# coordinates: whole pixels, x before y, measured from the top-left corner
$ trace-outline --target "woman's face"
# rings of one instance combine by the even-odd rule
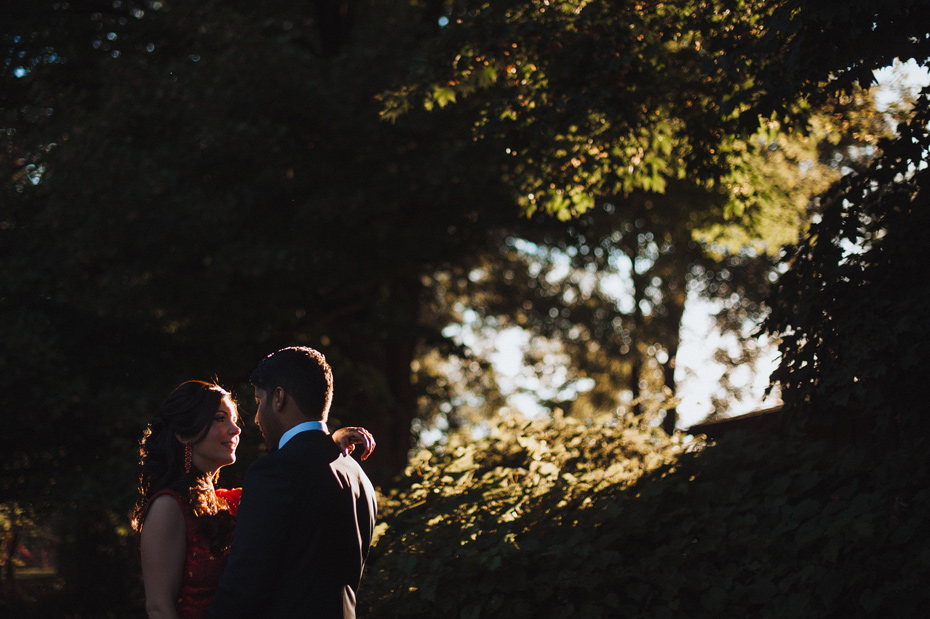
[[[238,425],[238,413],[235,405],[227,395],[221,402],[203,439],[192,446],[192,463],[200,470],[209,474],[216,472],[219,468],[234,463],[236,459],[236,450],[241,429]]]

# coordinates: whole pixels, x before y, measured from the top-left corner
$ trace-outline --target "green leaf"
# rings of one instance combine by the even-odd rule
[[[432,102],[434,102],[441,108],[443,108],[450,103],[454,103],[456,100],[456,91],[450,88],[436,86],[432,93]]]

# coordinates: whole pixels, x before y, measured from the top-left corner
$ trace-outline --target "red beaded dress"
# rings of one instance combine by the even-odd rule
[[[176,605],[177,613],[181,619],[204,619],[207,615],[221,575],[228,557],[215,554],[211,551],[210,542],[200,532],[194,515],[188,501],[174,491],[167,489],[154,494],[150,501],[163,494],[173,497],[180,506],[185,520],[187,549],[180,588]],[[241,489],[218,489],[215,494],[227,502],[231,515],[236,515],[241,495]]]

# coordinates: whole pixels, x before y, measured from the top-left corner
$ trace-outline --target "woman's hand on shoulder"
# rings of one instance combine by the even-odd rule
[[[367,459],[375,449],[376,443],[373,436],[366,429],[359,427],[348,427],[341,428],[333,432],[332,437],[334,441],[341,448],[343,454],[349,456],[354,450],[356,445],[363,445],[363,450],[361,456],[362,461]]]

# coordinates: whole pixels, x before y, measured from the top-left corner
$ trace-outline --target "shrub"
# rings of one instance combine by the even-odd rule
[[[797,438],[735,437],[714,445],[686,450],[680,437],[667,439],[652,429],[625,427],[612,419],[589,424],[557,417],[530,422],[508,417],[486,438],[441,446],[416,457],[400,487],[388,499],[361,593],[362,613],[380,617],[510,617],[515,618],[600,617],[910,617],[922,615],[930,595],[921,585],[930,575],[930,534],[924,525],[930,515],[930,466],[926,446],[874,455],[861,451],[828,449],[822,444]]]

